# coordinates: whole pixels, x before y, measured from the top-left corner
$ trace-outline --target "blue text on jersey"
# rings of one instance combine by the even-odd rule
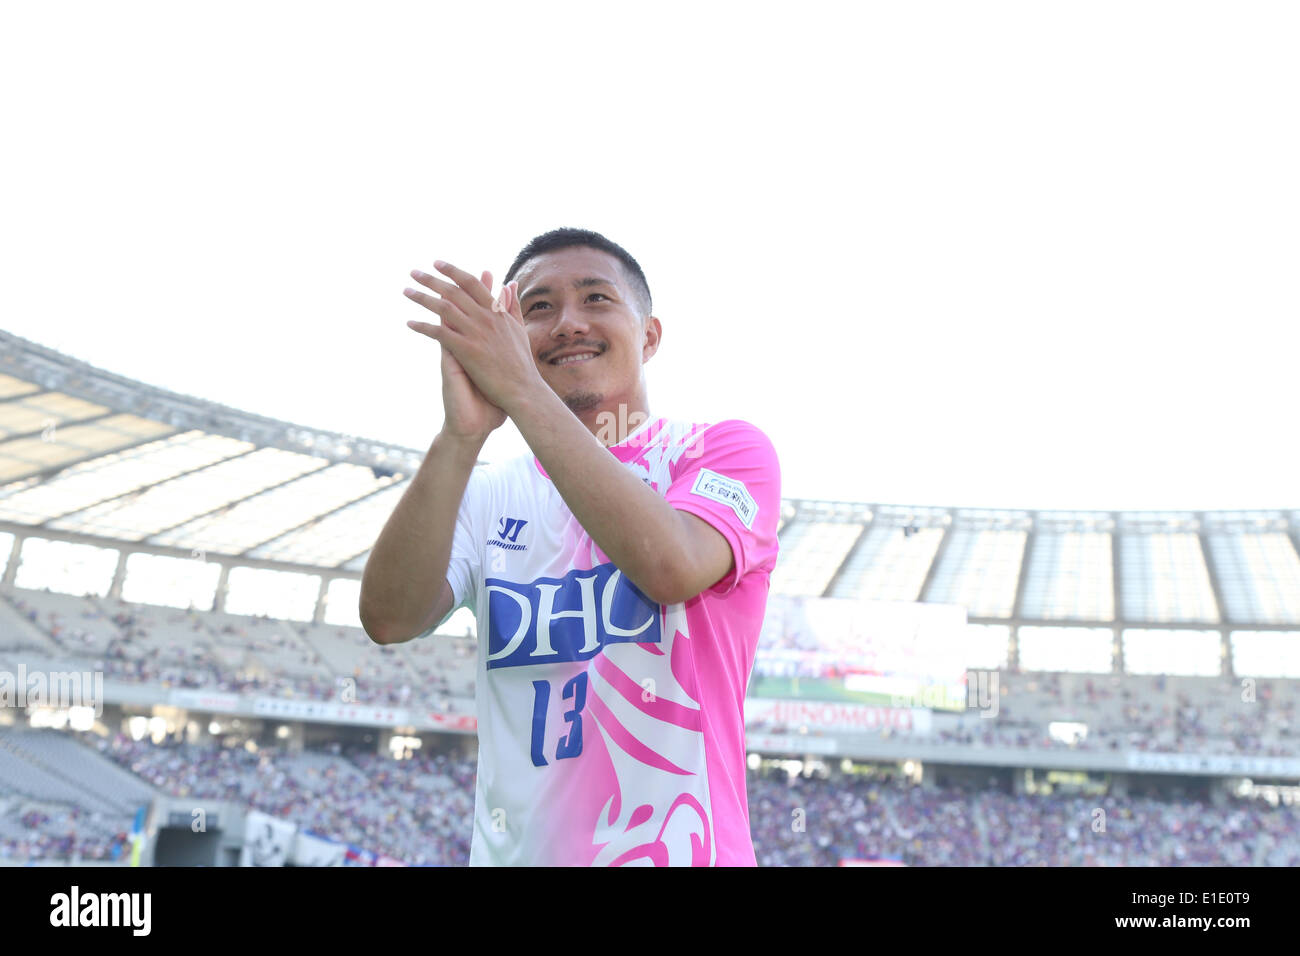
[[[488,612],[484,630],[487,636],[487,668],[494,668],[586,660],[595,656],[607,643],[662,643],[660,606],[651,601],[612,564],[603,564],[589,570],[574,570],[559,578],[540,578],[528,583],[517,583],[495,578],[487,578]]]

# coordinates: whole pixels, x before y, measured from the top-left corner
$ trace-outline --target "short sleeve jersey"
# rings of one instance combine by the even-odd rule
[[[476,691],[479,755],[470,865],[755,865],[746,794],[744,704],[777,552],[780,482],[777,454],[761,430],[740,420],[698,425],[659,418],[643,424],[608,451],[679,511],[693,514],[715,528],[729,543],[735,566],[726,576],[691,600],[671,605],[654,604],[613,564],[578,523],[535,456],[475,468],[458,514],[448,575],[456,606],[469,606],[476,615],[479,636]]]

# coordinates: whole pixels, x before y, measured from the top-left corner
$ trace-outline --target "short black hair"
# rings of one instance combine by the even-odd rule
[[[571,247],[589,247],[609,254],[618,259],[632,285],[632,291],[641,301],[645,317],[652,313],[652,299],[647,280],[639,264],[625,249],[598,233],[588,230],[566,227],[553,230],[533,238],[519,253],[507,272],[504,282],[509,283],[529,260],[543,254]]]

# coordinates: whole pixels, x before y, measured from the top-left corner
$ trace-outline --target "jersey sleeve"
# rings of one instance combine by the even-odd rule
[[[780,509],[780,472],[776,451],[765,434],[749,422],[729,420],[710,426],[688,443],[675,464],[666,499],[674,508],[706,521],[726,538],[732,549],[734,568],[708,590],[721,594],[729,593],[748,574],[773,570],[778,548],[776,531]]]
[[[458,511],[446,577],[453,593],[453,604],[447,615],[438,623],[439,628],[457,610],[464,605],[475,611],[477,590],[482,571],[482,536],[479,532],[479,516],[487,493],[488,476],[482,466],[473,469]]]

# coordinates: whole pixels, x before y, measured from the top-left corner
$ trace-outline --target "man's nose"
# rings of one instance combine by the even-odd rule
[[[585,334],[588,330],[588,325],[580,309],[574,306],[562,306],[552,329],[552,336],[575,336]]]

